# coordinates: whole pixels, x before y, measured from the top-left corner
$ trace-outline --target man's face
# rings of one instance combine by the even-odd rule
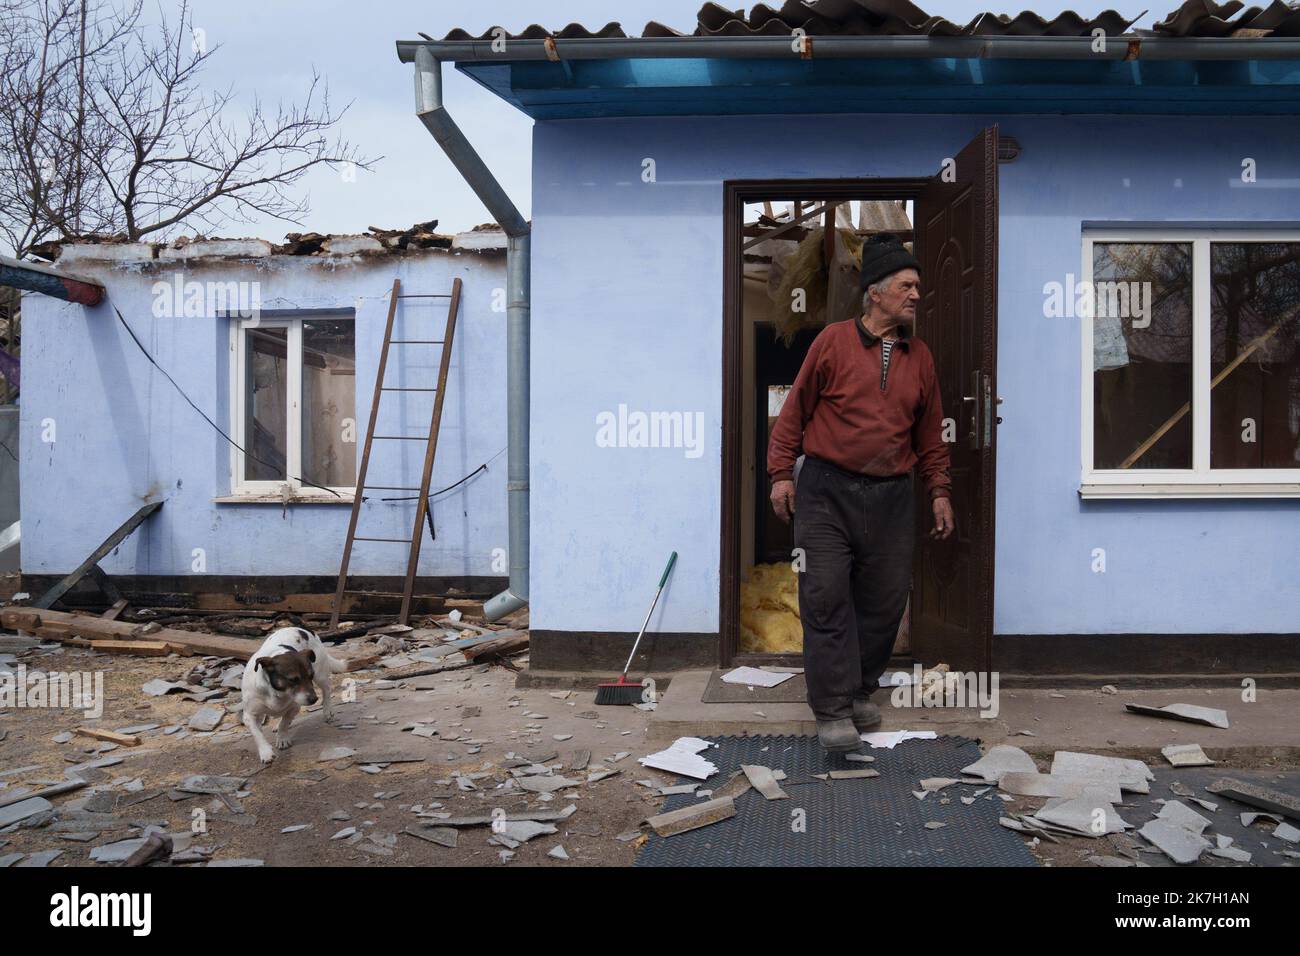
[[[908,268],[893,274],[887,281],[885,288],[877,293],[873,293],[874,308],[884,318],[909,327],[914,325],[920,297],[919,275],[915,269]]]

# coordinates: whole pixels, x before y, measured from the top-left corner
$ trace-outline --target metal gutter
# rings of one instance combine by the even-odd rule
[[[441,63],[428,49],[416,49],[408,62],[415,62],[416,114],[507,235],[507,360],[509,587],[483,604],[486,620],[493,621],[524,606],[528,601],[529,577],[529,414],[530,248],[531,228],[449,114],[443,103]]]
[[[514,61],[700,58],[736,59],[793,58],[889,59],[912,58],[1132,60],[1255,60],[1300,59],[1300,37],[1188,38],[1124,34],[1106,37],[1105,49],[1098,53],[1094,37],[1000,36],[995,37],[853,36],[669,37],[552,39],[503,39],[504,49],[497,51],[498,41],[480,40],[436,41],[397,41],[397,52],[401,62],[414,62],[419,49],[439,61],[509,63]]]

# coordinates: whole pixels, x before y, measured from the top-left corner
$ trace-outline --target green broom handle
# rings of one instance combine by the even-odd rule
[[[678,556],[677,552],[673,551],[671,554],[660,580],[658,586],[661,590],[665,585],[667,580],[672,571]]]
[[[640,641],[644,634],[668,578],[672,571],[678,556],[677,552],[673,551],[661,576],[656,593],[633,647],[624,669],[622,678],[624,681],[637,651]]]

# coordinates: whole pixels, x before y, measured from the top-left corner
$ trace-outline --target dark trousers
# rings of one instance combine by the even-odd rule
[[[804,637],[803,655],[810,707],[819,721],[851,717],[853,699],[865,699],[879,687],[879,679],[887,666],[910,591],[915,530],[912,474],[882,479],[852,474],[826,462],[807,457],[797,482],[793,534],[797,560],[802,555],[805,569],[798,577],[799,604]]]

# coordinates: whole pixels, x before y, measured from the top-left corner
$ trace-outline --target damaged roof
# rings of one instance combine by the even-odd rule
[[[371,257],[414,254],[425,250],[455,253],[469,252],[485,255],[505,254],[506,246],[505,232],[495,223],[482,224],[462,233],[446,234],[436,232],[438,221],[432,220],[404,229],[384,229],[372,226],[363,234],[288,233],[282,245],[260,239],[183,236],[168,242],[132,241],[122,236],[88,236],[48,242],[33,250],[41,258],[57,262],[109,260],[134,263],[153,260],[193,262],[207,260],[265,258],[271,256],[308,257]]]
[[[1013,16],[984,11],[962,25],[928,13],[907,0],[787,0],[777,8],[761,2],[746,11],[708,2],[701,7],[694,30],[687,33],[655,21],[645,24],[640,38],[789,36],[798,28],[810,36],[975,36],[1090,37],[1100,28],[1107,36],[1124,36],[1139,17],[1127,18],[1110,8],[1091,18],[1067,9],[1048,19],[1030,10]],[[1266,7],[1246,6],[1237,0],[1219,4],[1211,0],[1187,0],[1147,30],[1135,31],[1134,35],[1188,37],[1300,37],[1300,4],[1274,0]],[[632,39],[617,21],[594,30],[574,22],[556,31],[534,24],[505,38],[517,40]],[[445,41],[489,41],[501,36],[496,26],[476,36],[459,27],[446,34]]]
[[[1029,10],[1013,15],[985,12],[962,24],[929,14],[908,0],[787,0],[734,10],[712,1],[700,8],[690,33],[653,21],[633,36],[615,21],[595,30],[574,22],[557,30],[535,24],[513,34],[498,26],[475,36],[463,29],[452,29],[443,41],[429,37],[396,43],[399,60],[431,70],[446,62],[537,121],[618,117],[866,113],[931,114],[1293,115],[1300,112],[1300,0],[1273,0],[1266,6],[1187,0],[1143,30],[1133,27],[1138,20],[1108,9],[1090,17],[1066,9],[1049,18]]]
[[[1300,4],[1287,4],[1279,0],[1273,0],[1266,9],[1255,5],[1243,10],[1244,4],[1235,0],[1219,5],[1210,0],[1188,0],[1152,27],[1155,32],[1181,37],[1300,37]]]

